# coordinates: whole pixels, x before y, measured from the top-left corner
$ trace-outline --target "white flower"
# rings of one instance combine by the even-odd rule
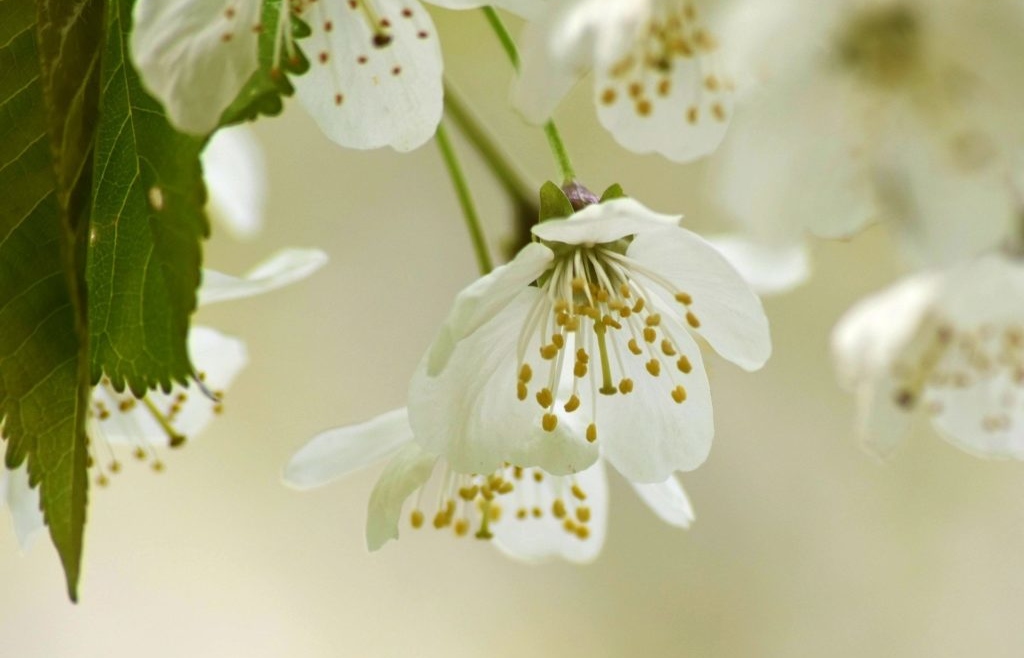
[[[539,242],[528,245],[513,260],[463,290],[410,385],[408,416],[417,441],[427,453],[444,456],[457,473],[489,473],[509,463],[562,475],[582,471],[597,457],[564,450],[555,436],[563,430],[597,443],[605,460],[632,482],[662,482],[676,470],[693,470],[706,459],[714,430],[710,391],[695,333],[707,341],[720,355],[748,370],[758,369],[771,351],[767,320],[757,297],[714,247],[677,224],[679,217],[656,214],[632,199],[622,198],[588,206],[563,221],[546,221],[532,229]]]
[[[429,14],[417,0],[301,0],[285,3],[312,31],[300,44],[311,70],[292,79],[299,99],[329,138],[340,145],[365,149],[390,146],[402,152],[418,147],[432,136],[443,112],[442,59],[437,34]],[[261,27],[261,0],[138,0],[134,10],[134,30],[130,39],[131,55],[146,86],[164,106],[173,125],[186,132],[205,135],[215,128],[224,112],[257,68],[257,40]],[[295,46],[291,39],[291,12],[283,11],[276,35],[276,58],[295,56]],[[480,7],[483,3],[472,0],[443,0],[434,4],[452,8]],[[504,2],[509,9],[535,10],[538,0]]]
[[[479,538],[493,540],[496,547],[511,557],[534,562],[556,557],[575,562],[593,561],[601,550],[607,526],[608,491],[604,467],[600,461],[574,476],[552,476],[540,470],[508,466],[486,476],[455,473],[443,459],[425,452],[414,441],[405,408],[384,414],[363,424],[333,429],[317,435],[293,456],[284,472],[285,482],[301,490],[316,487],[391,455],[370,497],[366,531],[369,550],[376,550],[399,535],[399,527],[407,500],[417,494],[407,519],[414,529],[429,524],[438,529],[451,528],[458,537],[472,533]],[[683,489],[673,477],[662,483],[632,486],[657,515],[670,525],[685,528],[694,520],[693,511]]]
[[[786,292],[804,283],[810,275],[810,267],[808,250],[804,241],[797,241],[791,244],[770,244],[753,240],[748,237],[735,234],[708,236],[706,240],[731,264],[754,291],[761,295],[772,295]]]
[[[514,102],[528,120],[538,123],[548,120],[562,97],[587,71],[594,71],[594,96],[600,122],[622,146],[639,153],[656,152],[678,162],[690,161],[713,152],[723,137],[732,111],[732,83],[724,74],[719,63],[717,39],[712,34],[701,0],[552,0],[546,15],[530,23],[524,35],[522,72],[514,91]]]
[[[972,0],[782,0],[768,3],[752,0],[742,5],[722,38],[745,49],[731,68],[747,74],[737,82],[743,95],[732,128],[715,162],[717,185],[727,209],[764,239],[790,241],[807,231],[827,238],[847,236],[872,221],[886,221],[915,263],[946,264],[993,247],[1011,230],[1017,204],[1011,184],[1024,137],[1024,87],[1020,83],[1019,63],[1024,57],[1024,5],[1008,0],[993,0],[981,6]]]
[[[122,465],[112,446],[131,446],[135,458],[149,461],[154,470],[161,471],[164,465],[156,451],[158,447],[181,447],[188,438],[196,437],[223,407],[224,392],[248,361],[247,352],[243,341],[206,327],[193,326],[189,332],[188,343],[191,360],[199,367],[195,380],[187,386],[175,385],[170,392],[151,391],[143,399],[136,399],[127,391],[119,393],[104,379],[93,388],[87,432],[90,438],[90,455],[97,485],[106,485],[110,475],[121,471]],[[240,279],[205,269],[203,285],[199,292],[200,303],[204,304],[262,294],[309,276],[326,262],[326,254],[315,249],[284,249]],[[42,515],[39,510],[38,489],[29,488],[25,464],[13,471],[0,470],[0,492],[9,509],[20,545],[26,549],[36,532],[44,527]]]
[[[247,239],[255,237],[262,229],[268,186],[265,157],[262,149],[251,128],[243,124],[217,130],[206,144],[202,153],[203,176],[208,192],[208,211],[212,218],[221,222],[236,239]]]
[[[858,396],[861,431],[868,449],[883,457],[891,454],[905,434],[913,411],[924,410],[934,428],[951,443],[973,454],[988,457],[1024,459],[1024,269],[1020,262],[1002,254],[992,254],[946,269],[912,276],[854,306],[838,323],[833,334],[833,349],[842,382]]]

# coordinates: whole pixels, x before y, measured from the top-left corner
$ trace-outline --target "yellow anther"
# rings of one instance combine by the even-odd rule
[[[586,363],[580,362],[576,362],[573,370],[575,378],[581,378],[585,376],[588,371],[588,367]]]
[[[454,531],[457,537],[462,537],[468,534],[469,528],[469,521],[463,518],[459,518],[461,519],[456,520],[454,526]]]
[[[538,483],[544,480],[544,475],[542,471],[538,470],[534,470],[533,473],[533,478]]]
[[[522,381],[517,381],[517,398],[522,401],[526,399],[528,395],[528,389],[526,384]]]
[[[480,489],[480,496],[486,501],[493,500],[495,496],[495,492],[489,484],[484,484]]]
[[[556,415],[551,413],[545,413],[542,418],[542,427],[545,431],[550,432],[554,431],[557,426],[558,419]]]
[[[514,490],[514,483],[506,481],[499,486],[497,491],[501,495],[506,495],[510,493]],[[493,508],[497,510],[497,507]]]
[[[574,292],[579,293],[583,292],[586,287],[586,283],[584,279],[580,277],[575,277],[571,282],[571,287]]]
[[[571,488],[572,495],[579,500],[582,501],[586,499],[586,494],[578,484],[573,484]]]
[[[645,306],[645,302],[643,298],[638,298],[632,308],[633,312],[639,313],[643,310]]]
[[[688,293],[682,292],[677,292],[675,295],[675,299],[679,302],[685,305],[689,305],[692,304],[692,297]]]
[[[552,505],[552,513],[556,518],[561,519],[566,517],[567,512],[565,504],[561,499],[555,499]]]
[[[458,493],[461,498],[467,501],[471,501],[476,497],[480,490],[480,488],[476,485],[471,485],[473,486],[461,487],[458,492]]]
[[[417,529],[422,527],[424,520],[424,515],[422,511],[416,509],[411,512],[410,517],[410,522],[412,527]]]
[[[118,460],[114,460],[109,463],[108,468],[112,473],[119,473],[121,470],[121,464]]]
[[[550,360],[554,359],[557,355],[559,349],[557,345],[553,344],[549,344],[541,347],[540,352],[541,357],[546,360]]]
[[[609,295],[608,291],[602,288],[596,288],[595,296],[598,302],[604,303],[608,301]]]
[[[517,465],[513,467],[513,477],[517,480],[522,479],[523,472],[523,468]]]
[[[586,523],[590,521],[591,516],[591,512],[590,508],[585,506],[581,506],[576,509],[576,517],[580,523]]]
[[[596,441],[597,437],[597,431],[596,424],[592,423],[588,425],[586,432],[586,438],[588,442],[592,443]]]
[[[696,315],[692,311],[688,311],[686,315],[686,320],[689,325],[695,329],[700,327],[700,322]]]
[[[564,346],[565,340],[563,335],[559,334],[554,334],[551,339],[553,345],[560,349]]]
[[[553,310],[557,313],[565,313],[569,308],[569,304],[567,300],[563,299],[558,299],[553,305]]]
[[[585,364],[589,363],[589,356],[583,348],[579,348],[576,353],[576,360],[581,363]]]
[[[539,405],[543,408],[548,408],[552,405],[554,400],[553,395],[550,389],[545,387],[536,394],[536,399]]]
[[[133,452],[134,458],[140,461],[146,459],[146,454],[143,448],[140,447],[136,447]]]
[[[677,361],[677,367],[682,373],[686,374],[690,373],[692,369],[692,365],[690,361],[686,355],[682,355]]]
[[[654,343],[657,338],[657,334],[656,330],[652,327],[645,327],[643,330],[643,334],[644,340],[648,343]]]
[[[716,102],[712,106],[711,110],[713,115],[716,120],[720,121],[724,121],[726,118],[726,111],[724,107],[721,103]]]
[[[625,395],[632,392],[634,388],[634,383],[632,379],[628,378],[623,378],[620,382],[618,388],[621,393]]]
[[[619,289],[620,295],[624,298],[629,298],[631,294],[630,288],[627,283],[624,282],[619,285]]]
[[[135,399],[131,398],[128,398],[123,400],[119,403],[118,407],[121,412],[126,412],[134,408],[135,404]]]
[[[449,522],[447,517],[444,512],[438,511],[435,515],[432,522],[435,529],[440,529],[446,526]]]
[[[627,344],[629,351],[635,355],[639,355],[643,353],[643,350],[639,346],[636,339],[631,339]]]
[[[528,510],[525,508],[519,508],[516,513],[516,518],[519,520],[525,520],[528,515]]]
[[[647,326],[651,327],[655,327],[659,325],[661,321],[661,317],[660,314],[655,313],[648,316],[645,321]]]
[[[532,508],[531,513],[534,518],[541,518],[543,515],[543,510],[539,507],[534,507]]]
[[[568,318],[565,324],[566,330],[572,332],[578,330],[579,326],[579,320],[578,316],[573,315]]]
[[[565,531],[571,534],[576,534],[578,526],[572,519],[567,518],[563,522],[563,527]]]
[[[488,507],[485,511],[488,520],[492,522],[499,522],[502,515],[502,507],[497,504],[493,504]]]
[[[674,347],[671,342],[667,339],[663,339],[661,343],[661,349],[663,353],[667,356],[673,356],[677,353]]]
[[[687,121],[691,124],[696,124],[699,119],[699,108],[696,106],[690,106],[687,110],[686,115]]]
[[[577,537],[581,540],[586,540],[589,536],[590,532],[588,527],[582,525],[577,527],[575,533]]]
[[[579,408],[580,404],[580,400],[577,395],[573,394],[564,406],[565,411],[570,413],[574,411]]]
[[[609,314],[605,314],[602,319],[602,323],[606,326],[612,327],[616,329],[621,329],[622,325]]]
[[[617,310],[621,318],[628,318],[631,316],[632,312],[631,308],[628,306],[624,306]]]
[[[673,390],[671,394],[673,400],[677,403],[681,403],[685,401],[687,396],[685,388],[681,385],[677,385]]]
[[[532,378],[532,370],[529,364],[523,364],[520,370],[519,375],[519,380],[524,383],[529,383]]]
[[[159,473],[165,471],[165,464],[159,460],[154,460],[151,465],[151,469],[155,472]]]
[[[101,487],[105,487],[109,484],[109,480],[107,476],[103,474],[101,474],[96,477],[95,481],[97,485]]]
[[[645,365],[647,370],[652,376],[656,377],[660,375],[660,362],[655,359],[650,359]]]

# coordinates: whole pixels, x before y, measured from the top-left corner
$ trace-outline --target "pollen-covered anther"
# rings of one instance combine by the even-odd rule
[[[699,319],[692,311],[688,311],[686,315],[686,320],[689,325],[695,329],[700,327],[700,323]]]
[[[590,423],[586,430],[586,438],[588,442],[593,443],[597,440],[597,429],[596,424]]]
[[[645,363],[646,369],[651,376],[656,377],[660,375],[661,370],[661,366],[660,362],[656,359],[651,359]]]
[[[663,339],[661,343],[661,347],[662,353],[666,356],[671,357],[676,355],[676,350],[672,343],[667,339]]]
[[[634,383],[632,379],[628,378],[623,378],[619,383],[618,388],[619,392],[623,394],[623,395],[631,393],[634,389]]]
[[[643,335],[645,342],[650,343],[654,343],[657,339],[657,334],[656,330],[652,327],[645,327],[643,330]]]
[[[550,360],[554,359],[557,355],[559,350],[558,346],[554,344],[550,344],[540,347],[540,356],[545,360]]]
[[[464,518],[460,518],[455,521],[453,528],[455,535],[459,537],[467,536],[470,526],[470,524],[468,520]]]
[[[552,513],[554,517],[558,519],[564,519],[567,515],[567,511],[565,503],[562,499],[555,499],[552,504]]]
[[[541,407],[546,409],[551,407],[554,401],[554,397],[551,390],[545,387],[536,394],[536,400]]]
[[[591,511],[589,507],[584,506],[576,507],[576,514],[577,520],[581,523],[589,523],[591,516]]]
[[[577,395],[573,394],[570,398],[564,405],[565,411],[571,413],[578,409],[581,403],[580,399]]]
[[[517,397],[520,401],[524,401],[528,396],[528,386],[521,380],[517,382]]]
[[[411,512],[410,517],[410,523],[413,528],[418,529],[422,527],[424,522],[424,514],[420,509],[416,509]]]
[[[687,394],[685,389],[682,385],[678,385],[671,391],[671,397],[675,402],[680,404],[686,400]]]
[[[545,431],[550,432],[554,431],[557,426],[558,421],[558,417],[554,414],[550,413],[545,413],[542,418],[542,427]]]
[[[685,292],[676,292],[675,297],[676,301],[685,305],[689,305],[693,303],[692,296]]]
[[[676,363],[678,370],[684,374],[689,374],[692,370],[692,365],[690,361],[686,355],[681,355]]]

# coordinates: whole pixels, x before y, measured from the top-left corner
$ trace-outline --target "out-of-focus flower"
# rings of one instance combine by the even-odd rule
[[[291,37],[292,12],[312,30],[300,44],[310,63],[310,71],[293,79],[298,98],[330,139],[343,146],[366,149],[390,146],[402,152],[418,147],[432,136],[441,117],[443,105],[441,48],[431,18],[417,0],[299,0],[286,3],[277,27],[275,55],[278,63],[297,52]],[[172,123],[187,133],[208,134],[257,68],[257,39],[261,29],[261,0],[138,0],[134,10],[134,29],[130,41],[131,55],[147,88],[164,106]],[[507,1],[502,5],[513,11],[535,11],[539,0]],[[483,3],[472,0],[440,0],[434,4],[455,9],[477,7]]]
[[[713,246],[678,225],[679,217],[656,214],[632,199],[620,198],[587,206],[564,220],[545,221],[532,229],[539,242],[528,245],[510,262],[461,291],[439,334],[410,384],[409,418],[416,440],[427,453],[443,456],[457,473],[491,473],[510,463],[563,475],[585,470],[597,455],[563,450],[564,442],[553,438],[562,430],[600,445],[601,456],[632,482],[664,482],[674,471],[695,469],[706,459],[714,430],[710,392],[695,334],[707,341],[720,355],[746,369],[757,369],[768,359],[771,349],[767,321],[757,296]]]
[[[122,463],[115,451],[114,446],[130,446],[136,459],[149,461],[154,470],[161,471],[164,467],[156,449],[162,447],[178,448],[198,434],[223,408],[224,392],[248,361],[247,351],[242,341],[207,327],[192,326],[188,338],[190,358],[198,367],[194,381],[187,386],[176,384],[169,393],[155,389],[139,400],[127,392],[117,392],[104,377],[93,389],[87,430],[90,440],[90,455],[95,481],[101,486],[122,469]],[[326,254],[316,249],[284,249],[240,278],[208,270],[204,271],[204,283],[199,292],[200,303],[205,304],[262,294],[309,276],[326,262]],[[30,488],[25,464],[16,470],[0,472],[0,490],[11,514],[15,530],[22,548],[27,548],[34,535],[44,526],[39,507],[38,489]]]
[[[556,477],[534,468],[507,466],[487,475],[468,475],[452,471],[443,459],[425,452],[414,440],[405,408],[384,414],[363,424],[333,429],[316,436],[293,456],[284,473],[286,483],[301,489],[319,486],[391,455],[370,497],[367,524],[367,544],[372,551],[399,535],[399,527],[407,500],[417,494],[407,520],[414,529],[429,524],[438,529],[451,528],[458,537],[472,533],[480,539],[493,539],[495,545],[509,556],[531,562],[557,557],[574,562],[592,561],[601,550],[607,526],[608,491],[604,467],[601,460],[577,474]],[[695,516],[683,489],[673,477],[660,484],[633,484],[636,491],[658,516],[671,525],[687,528]],[[583,443],[578,449],[587,449],[582,437],[562,436],[563,440]]]
[[[707,241],[731,264],[756,293],[760,295],[772,295],[784,293],[804,283],[810,275],[810,260],[806,243],[802,240],[789,244],[770,244],[753,240],[746,236],[738,234],[722,234],[706,237]]]
[[[723,136],[732,113],[732,81],[723,73],[718,56],[719,45],[704,14],[704,3],[696,0],[552,0],[545,15],[529,24],[524,36],[522,72],[514,92],[515,102],[526,118],[538,124],[547,120],[569,89],[589,71],[593,70],[595,100],[600,121],[621,145],[639,153],[656,152],[678,162],[692,161],[715,150]]]
[[[243,124],[220,129],[214,133],[202,152],[203,175],[208,189],[208,209],[211,216],[218,221],[237,239],[249,239],[255,237],[262,229],[267,196],[267,173],[264,153],[251,128]]]
[[[914,262],[940,265],[977,254],[999,243],[1011,229],[1016,210],[1011,183],[1024,137],[1024,86],[1020,85],[1020,62],[1024,56],[1024,7],[1017,1],[995,0],[981,4],[967,0],[784,0],[744,3],[722,35],[734,45],[740,98],[733,127],[716,161],[718,186],[727,209],[764,239],[792,241],[806,230],[824,237],[847,236],[872,221],[886,220]]]
[[[943,437],[964,450],[984,457],[1024,459],[1024,270],[1019,259],[1002,254],[990,254],[953,267],[912,276],[854,306],[838,323],[833,335],[833,349],[842,382],[856,393],[859,405],[861,433],[868,449],[882,457],[891,454],[906,433],[913,411],[922,410]]]

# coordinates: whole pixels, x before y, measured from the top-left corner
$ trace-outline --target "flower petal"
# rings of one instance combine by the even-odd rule
[[[441,52],[436,31],[428,13],[416,1],[364,0],[355,5],[342,2],[318,2],[307,5],[302,16],[313,32],[303,43],[310,62],[310,71],[293,79],[299,99],[329,138],[342,146],[367,149],[389,146],[399,151],[409,151],[421,145],[433,135],[441,117],[443,104]]]
[[[463,473],[490,473],[508,462],[524,467],[537,466],[556,475],[578,472],[590,466],[597,459],[597,449],[582,438],[582,430],[569,413],[553,432],[542,431],[540,417],[544,410],[531,400],[521,401],[516,396],[517,368],[517,343],[524,319],[544,295],[536,288],[526,287],[496,315],[454,346],[444,370],[436,376],[429,376],[425,358],[411,381],[408,399],[410,420],[417,442],[428,452],[444,456],[455,471]],[[527,349],[539,350],[539,340],[534,336]]]
[[[428,350],[427,365],[427,374],[434,377],[444,369],[457,342],[471,334],[501,311],[521,291],[540,276],[552,261],[554,255],[549,248],[532,242],[524,247],[511,262],[496,268],[487,275],[476,280],[457,295],[452,308],[445,320],[437,337]]]
[[[810,273],[809,257],[806,244],[802,241],[784,245],[774,245],[751,240],[737,235],[722,235],[705,238],[731,264],[756,293],[763,295],[783,293],[800,285],[806,281]]]
[[[855,389],[857,408],[857,433],[862,449],[880,460],[887,461],[895,454],[909,434],[913,418],[912,410],[901,407],[896,404],[897,384],[891,377],[886,376],[877,381],[860,383]]]
[[[975,381],[964,387],[949,387],[929,390],[928,400],[938,411],[931,416],[932,424],[951,443],[970,453],[981,457],[1003,459],[1024,459],[1024,401],[1021,395],[1020,386],[1009,369],[1000,368],[988,376],[981,376]],[[962,371],[969,371],[969,365],[964,364]]]
[[[237,125],[217,130],[206,145],[202,153],[203,173],[209,195],[208,201],[212,216],[223,223],[235,239],[250,239],[256,236],[262,228],[266,203],[267,176],[265,159],[262,149],[251,128],[245,125]]]
[[[438,458],[425,452],[415,443],[408,443],[388,462],[372,492],[369,500],[367,524],[367,548],[372,551],[377,550],[390,540],[398,538],[398,525],[400,521],[404,502],[411,494],[425,484],[430,477]]]
[[[597,397],[593,405],[585,397],[582,410],[586,414],[596,407],[597,444],[601,446],[603,457],[630,481],[641,483],[663,482],[675,471],[688,471],[696,468],[706,460],[714,433],[713,412],[709,386],[699,348],[687,330],[670,313],[664,312],[660,329],[675,343],[679,353],[688,357],[691,368],[689,373],[663,372],[653,378],[646,369],[646,356],[622,355],[622,377],[635,381],[635,390],[627,395],[617,394]],[[671,392],[677,384],[684,387],[687,396],[682,403],[675,403]]]
[[[547,0],[496,0],[492,1],[480,0],[429,0],[430,4],[448,9],[459,10],[474,9],[489,6],[500,8],[523,18],[530,19],[537,18],[547,4]]]
[[[554,558],[558,558],[577,563],[592,562],[602,550],[607,528],[608,502],[607,480],[603,463],[598,462],[575,476],[575,483],[586,495],[586,500],[579,503],[589,509],[588,536],[584,539],[566,531],[563,521],[550,513],[555,499],[572,500],[569,491],[571,477],[548,477],[530,492],[530,505],[535,506],[544,512],[541,517],[514,518],[506,512],[501,521],[492,526],[495,546],[503,553],[511,557],[528,562],[541,562]]]
[[[304,489],[320,486],[371,464],[393,453],[413,439],[406,409],[402,408],[387,412],[364,423],[330,429],[315,436],[294,455],[285,468],[283,475],[284,481],[295,488]]]
[[[693,301],[689,308],[699,323],[697,330],[721,356],[747,370],[755,370],[761,367],[771,355],[771,344],[768,323],[759,298],[725,258],[699,236],[681,227],[638,234],[627,250],[626,255],[692,297]],[[670,292],[658,286],[652,286],[670,306],[679,307]]]
[[[662,483],[643,484],[631,483],[637,494],[658,517],[666,523],[675,527],[688,528],[695,519],[695,515],[690,502],[682,487],[674,476],[671,476]]]
[[[306,278],[326,264],[328,257],[323,251],[316,249],[304,249],[290,248],[281,250],[264,261],[240,278],[207,269],[203,271],[203,280],[198,292],[199,304],[203,305],[262,294],[291,284]]]
[[[132,58],[144,84],[163,105],[172,124],[184,132],[200,135],[209,134],[216,126],[222,113],[231,103],[257,67],[257,44],[261,4],[258,0],[138,0],[133,11],[133,28],[129,42]]]
[[[668,226],[677,226],[682,217],[677,215],[666,215],[652,211],[631,198],[619,198],[602,203],[589,205],[565,220],[549,220],[532,227],[532,233],[542,240],[574,245],[609,243],[625,237],[666,228]]]
[[[30,487],[26,463],[13,470],[3,469],[0,473],[0,488],[3,492],[6,504],[10,513],[13,527],[22,551],[28,550],[45,526],[44,518],[40,509],[39,492],[38,487],[34,488]]]

